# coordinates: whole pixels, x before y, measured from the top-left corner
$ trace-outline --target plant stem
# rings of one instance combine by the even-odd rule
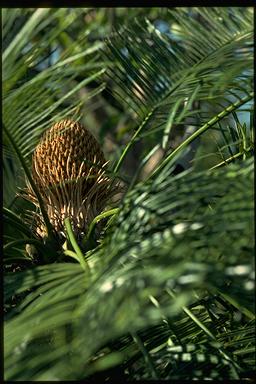
[[[71,227],[70,219],[68,218],[67,217],[64,221],[64,223],[69,239],[72,246],[77,256],[77,259],[79,259],[80,264],[84,270],[88,270],[89,272],[89,267],[87,263],[81,250],[78,245]],[[70,257],[70,254],[69,255]]]
[[[253,91],[250,94],[243,98],[238,100],[237,102],[230,105],[221,112],[215,116],[206,123],[194,133],[190,136],[183,142],[173,151],[168,155],[165,159],[155,170],[149,177],[148,179],[152,177],[156,176],[169,161],[179,152],[199,136],[211,127],[217,123],[221,120],[226,116],[231,113],[238,108],[252,99],[253,95]]]
[[[157,144],[145,157],[141,163],[138,167],[131,181],[127,191],[128,192],[132,189],[142,169],[150,158],[153,156],[160,147],[160,144]]]
[[[48,217],[46,210],[44,208],[44,204],[41,196],[37,188],[31,175],[24,159],[12,136],[3,123],[3,129],[10,142],[14,149],[20,161],[31,186],[37,198],[43,218],[45,223],[47,234],[50,240],[54,240],[53,231],[53,229]]]
[[[140,133],[145,125],[146,124],[153,113],[155,108],[153,108],[148,114],[146,118],[143,121],[130,140],[127,144],[122,153],[114,169],[114,174],[116,174],[119,170],[123,162],[125,157],[126,157],[127,153],[132,145],[133,145],[137,137]]]
[[[102,219],[115,214],[119,212],[120,209],[119,208],[115,208],[110,210],[109,210],[100,214],[94,218],[89,227],[88,231],[86,235],[83,239],[82,241],[82,245],[85,246],[96,224]]]
[[[157,379],[159,378],[158,376],[155,368],[151,357],[148,351],[145,347],[139,336],[134,332],[131,333],[131,334],[135,343],[137,344],[144,357],[146,364],[147,364],[150,371],[153,379]]]
[[[223,165],[227,164],[240,157],[244,154],[242,153],[240,153],[240,152],[230,157],[210,168],[210,170],[212,170],[222,166]]]
[[[68,250],[65,250],[64,253],[65,255],[71,257],[80,263],[80,259],[76,253],[72,251]]]
[[[229,303],[237,309],[247,317],[251,320],[255,320],[255,314],[250,311],[250,310],[245,307],[241,305],[233,298],[227,294],[224,293],[219,290],[217,290],[218,294],[222,297]]]

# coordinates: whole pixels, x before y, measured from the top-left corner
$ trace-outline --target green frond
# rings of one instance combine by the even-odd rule
[[[143,132],[147,131],[153,135],[156,129],[162,136],[162,146],[166,147],[167,138],[171,130],[175,125],[188,123],[195,126],[199,124],[203,125],[207,123],[204,117],[204,111],[211,106],[221,103],[218,113],[241,98],[252,100],[252,65],[253,61],[252,44],[252,15],[249,9],[237,9],[223,8],[220,13],[219,8],[201,8],[196,10],[192,18],[186,10],[178,12],[170,10],[170,30],[168,34],[160,33],[149,20],[136,20],[132,25],[126,26],[107,40],[106,47],[103,52],[111,64],[106,73],[109,87],[119,101],[135,112],[137,126],[133,141],[143,136]],[[201,103],[197,112],[190,107],[196,103]],[[115,169],[117,171],[121,164],[120,160]],[[233,95],[232,102],[229,95]],[[123,151],[127,154],[127,147]]]
[[[25,24],[21,26],[19,31],[3,52],[3,122],[27,163],[29,163],[30,157],[43,132],[56,121],[60,120],[68,116],[77,117],[83,103],[102,91],[104,87],[102,84],[82,98],[77,97],[78,92],[84,87],[101,76],[104,71],[103,67],[94,67],[95,56],[101,45],[97,41],[94,45],[86,46],[85,37],[83,51],[77,52],[77,44],[73,43],[69,48],[69,57],[60,56],[54,64],[40,72],[40,62],[43,56],[45,61],[53,52],[46,49],[51,46],[59,35],[75,21],[78,16],[77,12],[72,12],[65,18],[66,9],[39,9],[34,12],[28,10],[24,16],[26,20]],[[9,33],[9,14],[13,15],[11,9],[3,14],[3,27],[5,35]],[[11,185],[10,172],[8,172],[7,161],[4,156],[4,162],[9,186],[9,193],[13,189]],[[42,30],[48,30],[45,36],[44,44],[37,45]],[[8,205],[14,196],[4,191],[4,197]],[[12,160],[14,171],[20,173],[14,154]],[[86,65],[76,65],[82,57],[87,59]],[[4,144],[8,147],[9,143],[3,135]],[[79,76],[83,78],[76,84],[75,79]],[[65,22],[58,22],[62,17]],[[31,47],[27,44],[31,40]]]
[[[255,303],[253,195],[254,168],[253,85],[252,9],[248,7],[180,7],[176,8],[133,8],[127,17],[127,9],[117,8],[3,9],[3,95],[4,245],[4,343],[5,381],[52,381],[83,380],[105,382],[118,377],[118,381],[141,380],[241,380],[251,378],[255,367]],[[25,174],[30,180],[31,156],[43,132],[56,121],[66,117],[77,119],[88,112],[91,127],[98,120],[101,135],[110,147],[109,158],[116,161],[109,175],[118,175],[126,187],[113,207],[109,206],[92,220],[87,232],[77,239],[69,218],[65,219],[64,231],[68,240],[64,243],[38,237],[33,225],[38,213],[31,203],[15,198],[25,184]],[[136,157],[127,177],[125,162],[130,157]],[[112,99],[107,99],[105,90],[111,91]],[[185,164],[180,171],[176,172],[177,164]],[[165,31],[158,26],[165,22]],[[140,150],[132,152],[142,143]]]
[[[237,165],[215,171],[200,174],[188,173],[174,179],[156,178],[149,189],[146,184],[140,185],[128,194],[106,242],[88,258],[89,265],[99,253],[98,263],[101,258],[101,266],[92,280],[84,274],[80,266],[73,264],[66,264],[64,275],[60,274],[60,281],[53,273],[54,269],[63,267],[57,265],[37,267],[30,271],[21,272],[19,282],[16,277],[6,277],[7,293],[11,288],[10,294],[34,287],[35,291],[27,296],[19,309],[24,309],[19,316],[7,324],[5,334],[9,341],[6,345],[7,377],[15,379],[15,371],[12,367],[22,358],[24,363],[32,364],[32,353],[35,354],[34,343],[51,330],[51,352],[46,356],[42,348],[39,363],[43,373],[38,375],[39,366],[34,362],[29,372],[34,379],[72,378],[65,367],[68,351],[73,351],[72,366],[75,365],[78,376],[82,374],[84,361],[112,338],[128,332],[133,332],[143,327],[152,325],[164,318],[168,318],[171,326],[175,326],[176,317],[181,315],[183,308],[191,306],[197,297],[203,298],[206,291],[213,294],[221,293],[231,297],[237,309],[248,308],[243,313],[251,318],[253,288],[251,256],[252,238],[252,182],[253,174],[252,161],[247,159],[242,167]],[[70,342],[67,346],[52,334],[54,329],[59,332],[73,332]],[[218,362],[224,358],[229,365],[225,352],[229,353],[223,343],[224,356],[219,347],[213,351]],[[21,344],[25,337],[27,345],[21,354],[11,354],[15,345]],[[201,328],[208,344],[212,338]],[[26,372],[18,371],[20,378],[27,379]],[[52,355],[52,364],[49,370],[49,355]],[[76,283],[72,282],[70,276],[73,272]],[[76,268],[80,268],[81,273],[75,274]],[[175,300],[169,293],[175,292]],[[85,339],[87,343],[85,350],[83,347]],[[34,324],[40,320],[40,327]],[[44,271],[43,275],[39,275],[39,270]],[[239,354],[232,358],[237,361]],[[201,320],[206,327],[207,322]],[[99,324],[95,319],[101,319]]]

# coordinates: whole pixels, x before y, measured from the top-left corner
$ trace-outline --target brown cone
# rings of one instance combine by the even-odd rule
[[[64,120],[53,125],[50,129],[46,131],[36,148],[33,154],[32,165],[32,177],[42,197],[48,213],[49,218],[52,224],[57,231],[63,231],[63,221],[67,216],[71,219],[75,233],[80,234],[85,232],[88,225],[94,217],[104,209],[107,201],[114,193],[115,187],[111,186],[110,179],[106,176],[105,171],[106,161],[103,153],[98,143],[92,134],[79,123],[71,120]],[[38,205],[36,198],[30,186],[28,188],[29,199],[35,204]],[[43,236],[44,232],[44,228],[41,219],[37,224],[37,232]]]

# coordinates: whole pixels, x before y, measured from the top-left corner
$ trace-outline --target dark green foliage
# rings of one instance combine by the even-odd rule
[[[4,223],[4,293],[5,313],[4,346],[5,380],[98,380],[185,379],[240,380],[251,377],[255,366],[254,233],[253,195],[252,30],[252,10],[248,8],[201,8],[155,9],[132,9],[131,17],[125,26],[126,9],[83,9],[3,10],[4,64],[4,82],[3,117],[6,130],[4,134]],[[109,158],[116,161],[110,171],[126,181],[126,189],[115,209],[106,211],[98,219],[103,223],[100,237],[96,243],[93,235],[95,227],[90,227],[83,254],[75,249],[66,251],[50,237],[43,242],[32,230],[34,208],[15,196],[19,188],[24,186],[24,174],[18,159],[29,169],[32,152],[43,131],[55,121],[70,115],[75,118],[84,114],[89,127],[112,142]],[[129,158],[139,143],[143,144],[136,160],[138,165],[128,169]],[[177,174],[177,164],[182,163],[193,148],[189,168]],[[161,33],[156,27],[156,21],[161,19],[169,25],[169,34]],[[54,64],[46,46],[50,42],[51,49],[59,47],[60,55]],[[147,173],[145,168],[160,150],[161,156]],[[113,97],[108,100],[103,91],[105,85]],[[240,119],[242,111],[249,117],[245,123]],[[45,68],[38,67],[38,62],[45,62]],[[29,253],[25,251],[26,244],[30,244]]]

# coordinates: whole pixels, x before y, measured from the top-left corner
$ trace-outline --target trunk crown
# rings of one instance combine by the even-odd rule
[[[85,233],[88,226],[95,216],[96,216],[105,208],[107,203],[110,199],[118,190],[117,184],[111,180],[106,174],[106,160],[99,144],[92,134],[80,123],[68,119],[58,122],[45,132],[34,151],[32,159],[32,177],[43,199],[50,221],[57,232],[64,233],[64,227],[63,222],[66,217],[70,218],[75,234],[79,237]],[[45,230],[42,218],[38,213],[36,223],[36,232],[44,238]],[[27,190],[27,196],[38,208],[38,203],[35,195],[29,184]]]

